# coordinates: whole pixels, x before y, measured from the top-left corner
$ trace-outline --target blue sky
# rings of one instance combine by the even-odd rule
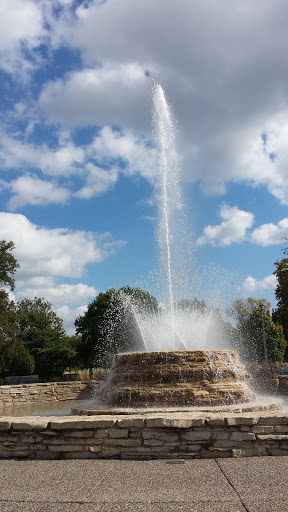
[[[13,240],[20,267],[16,277],[15,300],[40,296],[50,301],[70,334],[76,317],[100,291],[129,284],[143,286],[155,291],[150,274],[157,270],[155,175],[157,167],[157,150],[153,144],[152,115],[152,78],[163,85],[177,124],[177,144],[190,233],[197,262],[208,269],[198,287],[191,284],[191,294],[209,300],[222,281],[225,303],[239,297],[265,297],[275,306],[274,262],[282,257],[281,249],[288,234],[288,154],[287,150],[288,124],[287,2],[283,0],[230,1],[194,0],[144,0],[2,0],[0,7],[0,83],[1,105],[0,128],[0,239]]]

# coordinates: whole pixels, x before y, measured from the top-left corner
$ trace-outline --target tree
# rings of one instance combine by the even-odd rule
[[[272,361],[282,361],[287,343],[284,337],[282,326],[273,322],[270,312],[270,304],[264,299],[257,299],[249,298],[245,301],[240,299],[234,301],[233,306],[229,312],[237,320],[236,331],[236,344],[238,349],[247,360],[261,362],[265,360],[263,333],[263,324],[267,351],[268,359]]]
[[[189,312],[196,311],[200,313],[204,313],[208,310],[208,306],[206,304],[204,300],[199,301],[196,297],[193,300],[189,299],[183,299],[179,300],[176,304],[176,309],[182,311]]]
[[[15,248],[13,241],[7,242],[3,239],[0,243],[0,287],[8,286],[12,290],[14,290],[15,284],[14,275],[19,267],[19,265],[16,260],[11,251]]]
[[[273,312],[272,316],[274,321],[280,323],[283,327],[284,336],[288,341],[288,258],[284,258],[280,261],[275,262],[276,269],[274,273],[277,278],[277,284],[275,294],[277,301],[277,308]],[[284,255],[288,253],[288,250],[286,247],[283,251]]]
[[[15,285],[14,274],[19,266],[11,251],[15,248],[13,242],[7,242],[3,239],[0,243],[0,377],[2,378],[9,374],[11,370],[12,359],[15,359],[20,348],[21,343],[19,343],[16,336],[17,332],[17,317],[15,304],[9,297],[8,291],[3,287],[7,287],[13,290]]]
[[[34,358],[35,362],[35,370],[41,379],[49,379],[61,376],[65,368],[75,362],[76,349],[74,345],[69,343],[69,340],[63,327],[63,322],[51,308],[51,304],[42,299],[36,297],[32,300],[25,299],[18,303],[16,309],[18,321],[17,337],[22,340],[25,347]]]
[[[148,313],[158,312],[158,304],[157,299],[148,292],[137,288],[127,286],[117,290],[111,289],[104,293],[100,293],[88,306],[87,310],[83,315],[78,317],[75,322],[76,334],[81,336],[81,341],[78,346],[78,353],[82,366],[91,368],[95,365],[102,367],[106,367],[110,366],[114,354],[123,351],[127,351],[144,349],[141,334],[139,330],[139,323],[137,326],[137,319],[143,312]]]

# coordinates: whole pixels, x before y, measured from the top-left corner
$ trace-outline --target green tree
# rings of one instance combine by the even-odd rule
[[[274,265],[275,265],[276,269],[274,273],[277,278],[277,285],[275,290],[275,294],[277,301],[277,308],[273,312],[272,316],[274,321],[282,325],[285,338],[288,340],[288,258],[284,258],[280,261],[276,261]],[[286,247],[283,251],[285,255],[288,253],[288,249]],[[285,355],[288,357],[287,350]]]
[[[7,242],[3,239],[0,243],[0,287],[8,286],[12,290],[14,290],[15,284],[14,275],[19,267],[19,265],[16,260],[12,252],[15,247],[13,241]]]
[[[41,379],[46,379],[59,378],[62,374],[65,367],[72,365],[75,361],[76,350],[74,345],[70,343],[63,326],[63,322],[51,308],[51,304],[42,299],[36,297],[32,300],[25,299],[17,304],[18,330],[17,335],[23,342],[25,347],[34,358],[35,362],[35,370]]]
[[[12,361],[17,357],[17,353],[22,350],[23,347],[17,338],[17,315],[14,301],[10,300],[8,291],[6,287],[13,291],[15,284],[14,275],[19,266],[15,258],[12,253],[14,246],[13,242],[7,242],[3,239],[0,243],[0,377],[2,378],[10,374]]]
[[[246,359],[250,361],[254,361],[263,362],[265,358],[263,334],[263,324],[264,326],[265,339],[267,348],[267,356],[270,361],[282,361],[287,343],[284,337],[282,326],[273,322],[270,312],[270,304],[264,299],[257,299],[249,298],[245,301],[240,299],[234,301],[233,306],[229,312],[236,320],[235,342],[237,348]]]
[[[104,293],[100,293],[88,306],[87,311],[76,319],[75,324],[76,330],[76,334],[81,336],[81,341],[78,346],[79,359],[83,367],[87,367],[92,368],[93,366],[106,367],[110,366],[114,354],[119,352],[144,349],[143,343],[136,318],[139,314],[148,313],[154,313],[158,311],[158,304],[157,299],[148,292],[137,288],[127,286],[116,290],[112,288]]]
[[[193,300],[189,299],[183,299],[179,300],[176,304],[176,308],[177,310],[189,312],[196,311],[200,313],[204,313],[208,310],[208,306],[206,304],[204,300],[199,301],[196,297]]]

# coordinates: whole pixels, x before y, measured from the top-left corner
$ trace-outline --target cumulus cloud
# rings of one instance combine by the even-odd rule
[[[15,210],[19,207],[25,206],[26,204],[35,205],[47,205],[53,203],[66,203],[70,196],[70,191],[51,182],[42,180],[34,176],[28,175],[24,175],[10,182],[10,189],[13,195],[9,201],[8,206],[10,210]]]
[[[44,40],[46,33],[41,6],[32,0],[1,0],[0,7],[0,67],[5,71],[10,73],[21,72],[22,76],[33,67],[33,59],[27,57],[27,52],[30,53]]]
[[[90,299],[95,297],[98,292],[94,287],[82,283],[74,284],[57,284],[54,279],[47,283],[37,284],[37,282],[30,280],[25,281],[20,284],[17,279],[17,289],[15,295],[16,300],[19,301],[25,298],[32,299],[36,296],[39,297],[45,297],[45,299],[53,304],[54,308],[58,308],[64,306],[73,306],[85,303]],[[20,288],[22,283],[23,289]]]
[[[251,240],[255,243],[262,246],[267,246],[275,244],[283,244],[283,240],[288,238],[288,218],[284,218],[276,224],[270,223],[265,224],[254,230],[251,236]]]
[[[282,21],[288,15],[288,6],[284,0],[275,0],[272,7],[270,0],[258,0],[251,2],[220,0],[216,3],[199,1],[190,2],[185,0],[180,7],[174,2],[148,0],[142,3],[131,0],[110,0],[106,2],[94,2],[79,6],[73,19],[63,18],[54,24],[52,39],[61,41],[80,50],[86,69],[71,73],[64,78],[49,84],[43,89],[39,102],[48,119],[64,123],[101,124],[117,123],[145,133],[150,129],[149,89],[146,70],[161,81],[176,110],[176,117],[179,121],[179,145],[183,163],[183,172],[187,180],[200,182],[206,194],[224,194],[228,182],[247,182],[255,186],[265,186],[282,204],[288,204],[286,133],[287,129],[287,71],[285,66],[288,35]],[[267,148],[263,145],[262,133],[268,134]],[[275,151],[277,158],[270,157]]]
[[[9,209],[14,210],[27,204],[36,205],[45,205],[53,203],[65,204],[71,196],[87,199],[103,194],[114,186],[118,179],[120,173],[127,175],[139,174],[152,181],[155,171],[156,151],[145,137],[137,136],[126,130],[114,130],[108,126],[104,126],[92,139],[88,144],[79,146],[71,142],[70,132],[58,131],[58,143],[56,147],[50,148],[46,145],[37,146],[10,136],[2,132],[0,144],[0,163],[3,170],[17,169],[21,172],[30,171],[25,174],[11,181],[0,180],[0,188],[5,187],[12,195],[8,203]],[[71,179],[73,175],[77,175],[77,181],[83,185],[75,192]],[[37,174],[40,170],[45,177],[44,181]],[[62,177],[62,187],[57,183],[56,179]],[[66,188],[63,184],[64,179],[67,183]],[[36,174],[31,173],[31,167]],[[97,159],[98,165],[93,162]]]
[[[116,63],[104,62],[102,66],[71,72],[65,78],[49,82],[43,89],[39,99],[39,107],[50,122],[60,122],[65,125],[73,126],[78,125],[102,125],[107,124],[130,125],[136,128],[144,125],[139,114],[140,109],[147,123],[150,123],[150,115],[149,100],[150,84],[145,72],[145,68],[138,63]]]
[[[55,308],[55,311],[58,316],[63,319],[63,326],[65,329],[68,335],[73,335],[75,334],[75,330],[74,323],[76,319],[79,315],[83,315],[87,309],[87,306],[80,306],[76,308],[72,308],[66,305],[65,305],[58,308]]]
[[[118,178],[118,174],[117,170],[112,168],[108,171],[100,168],[92,163],[88,163],[86,167],[88,174],[85,186],[76,192],[75,195],[77,197],[88,199],[94,196],[97,196],[102,194],[114,186]]]
[[[261,292],[267,290],[275,290],[277,284],[277,280],[276,276],[272,275],[270,275],[261,280],[257,281],[256,279],[250,276],[247,277],[243,283],[241,287],[242,292],[246,295],[257,292]]]
[[[108,162],[111,159],[121,159],[124,164],[123,172],[127,175],[139,174],[150,180],[152,179],[155,173],[156,155],[156,150],[150,145],[148,140],[143,137],[138,137],[127,130],[122,131],[114,130],[109,126],[105,126],[100,132],[98,136],[94,138],[90,148],[91,152],[104,163]]]
[[[213,226],[211,225],[206,226],[203,230],[203,235],[197,239],[197,245],[202,246],[200,245],[210,244],[216,246],[228,246],[234,243],[242,242],[246,237],[246,232],[252,225],[254,221],[254,216],[252,213],[241,210],[239,210],[237,206],[231,207],[225,204],[221,206],[220,213],[220,217],[224,220],[221,224]]]
[[[41,170],[44,174],[57,176],[58,175],[68,176],[79,172],[79,166],[83,163],[84,155],[82,148],[75,145],[66,137],[62,137],[61,131],[59,137],[59,143],[57,148],[50,148],[46,145],[34,145],[21,140],[17,137],[11,137],[4,133],[1,134],[0,149],[0,162],[3,169],[7,169],[33,166],[33,167]]]
[[[78,278],[82,276],[84,271],[85,265],[89,263],[99,263],[112,254],[124,244],[122,240],[114,241],[109,233],[99,234],[91,233],[83,231],[72,231],[65,228],[49,229],[40,227],[30,222],[24,215],[0,212],[0,239],[13,240],[15,244],[15,256],[20,265],[20,268],[17,274],[18,278],[41,276],[67,277]]]

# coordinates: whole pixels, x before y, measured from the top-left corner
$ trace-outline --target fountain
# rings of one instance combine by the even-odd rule
[[[187,274],[189,250],[184,246],[188,239],[186,232],[185,209],[182,198],[179,175],[179,166],[175,142],[175,136],[171,113],[161,86],[156,84],[154,92],[154,123],[157,146],[159,150],[159,170],[157,174],[155,194],[158,198],[159,210],[159,220],[157,236],[160,258],[161,302],[166,305],[163,311],[157,314],[142,315],[129,297],[122,297],[127,307],[133,313],[138,329],[141,333],[146,352],[124,353],[115,356],[109,379],[98,397],[103,407],[74,410],[79,414],[94,414],[111,411],[113,407],[117,410],[160,410],[172,408],[177,409],[191,407],[203,410],[232,410],[236,408],[247,411],[258,407],[254,404],[255,394],[249,387],[247,381],[250,377],[238,359],[236,351],[230,350],[211,350],[210,340],[215,347],[215,339],[223,341],[214,308],[189,312],[179,306],[188,284]],[[260,408],[265,408],[262,402]]]

